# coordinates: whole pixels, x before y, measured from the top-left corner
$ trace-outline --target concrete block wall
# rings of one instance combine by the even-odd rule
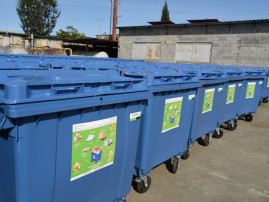
[[[269,67],[269,33],[248,33],[226,34],[222,34],[180,35],[160,35],[156,34],[152,35],[142,35],[140,32],[139,35],[132,36],[130,35],[123,35],[119,37],[119,42],[118,57],[121,58],[132,59],[133,45],[134,42],[157,42],[161,43],[161,57],[159,62],[175,62],[175,51],[177,42],[208,42],[212,44],[211,64],[229,65],[246,66],[254,66]]]

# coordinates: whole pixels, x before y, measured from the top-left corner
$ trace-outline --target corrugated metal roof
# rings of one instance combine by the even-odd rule
[[[194,26],[205,25],[222,24],[242,24],[259,23],[269,23],[269,19],[258,19],[256,20],[247,20],[235,21],[231,21],[213,22],[195,23],[186,23],[174,24],[156,25],[144,25],[132,26],[128,26],[116,27],[120,29],[129,28],[139,28],[156,27],[162,27],[169,26],[173,27],[178,26]]]

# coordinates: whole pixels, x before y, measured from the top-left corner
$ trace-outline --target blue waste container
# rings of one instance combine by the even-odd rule
[[[197,88],[201,87],[198,77],[194,74],[163,72],[150,70],[146,70],[142,68],[138,69],[132,68],[134,69],[123,69],[125,77],[146,79],[150,88],[151,95],[148,100],[148,104],[145,107],[140,131],[138,147],[135,165],[134,178],[133,187],[140,193],[145,193],[149,188],[151,183],[151,179],[148,175],[155,166],[167,161],[168,168],[172,173],[176,173],[178,166],[180,157],[184,152],[188,144],[188,142],[194,105],[196,97]]]
[[[246,67],[244,67],[240,69],[242,69],[244,73],[245,79],[243,82],[242,87],[242,92],[240,96],[239,114],[241,117],[245,118],[246,121],[251,122],[256,111],[258,107],[262,94],[264,87],[264,83],[265,73],[261,71],[253,69],[250,69]]]
[[[34,75],[30,69],[26,73],[22,71],[22,75],[0,79],[0,157],[2,164],[0,171],[0,201],[11,202],[46,202],[51,201],[55,202],[92,201],[118,201],[123,200],[130,190],[134,168],[141,117],[144,113],[144,107],[148,98],[148,87],[145,81],[141,79],[85,74]]]
[[[238,114],[238,110],[240,103],[241,88],[244,77],[243,73],[244,72],[239,69],[235,69],[227,67],[229,66],[211,65],[201,65],[202,68],[210,69],[210,70],[223,72],[225,77],[228,79],[227,83],[224,83],[223,90],[223,99],[221,99],[220,107],[220,111],[218,121],[218,128],[224,124],[226,129],[233,131],[237,128],[238,118],[240,117]],[[215,132],[213,135],[214,138],[221,138],[221,137],[223,133],[221,132],[217,134]]]
[[[200,69],[198,68],[194,69],[188,68],[184,68],[184,72],[194,72],[198,73],[200,79],[204,87],[198,89],[195,104],[192,118],[192,122],[188,145],[185,152],[182,156],[183,159],[187,159],[190,154],[192,146],[197,139],[201,138],[205,135],[202,142],[204,146],[208,146],[210,142],[212,135],[221,137],[223,135],[223,131],[219,127],[219,118],[221,110],[220,105],[224,97],[224,91],[223,93],[224,86],[228,81],[228,80],[223,72],[219,72],[207,70]]]
[[[243,71],[225,68],[215,67],[210,67],[213,68],[217,71],[219,71],[223,72],[225,76],[228,80],[225,84],[224,82],[223,91],[223,97],[221,100],[219,107],[220,107],[220,111],[218,119],[218,129],[221,125],[225,124],[225,128],[232,131],[236,129],[237,128],[238,120],[240,116],[238,113],[238,109],[240,104],[241,99],[240,95],[242,94],[241,89],[242,84],[244,79],[243,72]],[[221,132],[217,134],[216,133],[212,136],[215,138],[220,138],[222,134]]]

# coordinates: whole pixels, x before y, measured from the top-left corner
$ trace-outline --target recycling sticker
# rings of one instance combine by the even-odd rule
[[[213,106],[213,102],[214,98],[215,88],[211,89],[209,89],[205,90],[204,99],[202,113],[206,113],[207,112],[212,111]]]
[[[75,180],[113,164],[115,152],[116,142],[117,116],[109,118],[86,123],[74,124],[72,134],[72,153],[71,176],[71,181]]]
[[[175,98],[167,99],[165,101],[165,106],[163,120],[162,133],[166,132],[175,128],[179,127],[180,120],[182,107],[183,97],[179,97]]]
[[[246,99],[253,98],[255,93],[256,82],[249,82],[247,86],[246,97]]]
[[[227,97],[226,104],[229,104],[234,102],[235,91],[236,89],[236,84],[232,85],[230,85],[228,86]]]

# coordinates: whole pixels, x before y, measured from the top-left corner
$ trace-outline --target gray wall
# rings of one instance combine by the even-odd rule
[[[175,51],[177,42],[208,42],[212,43],[211,64],[253,66],[269,67],[269,23],[250,23],[248,24],[222,24],[209,26],[205,25],[189,26],[162,26],[156,27],[152,26],[120,28],[119,46],[118,53],[118,57],[130,59],[132,58],[133,44],[135,42],[161,42],[161,56],[159,62],[175,62]],[[168,45],[167,41],[171,42]]]
[[[13,34],[7,35],[1,35],[0,33],[0,47],[3,46],[9,46],[13,43],[14,44],[19,43],[21,44],[17,46],[19,46],[26,49],[31,49],[31,39],[26,35],[18,36],[20,35],[11,35]],[[42,47],[44,46],[56,48],[62,48],[62,44],[63,44],[62,40],[58,39],[40,38],[34,38],[34,45],[37,46]],[[21,40],[26,40],[22,42],[21,41]],[[17,45],[12,45],[15,46]]]

